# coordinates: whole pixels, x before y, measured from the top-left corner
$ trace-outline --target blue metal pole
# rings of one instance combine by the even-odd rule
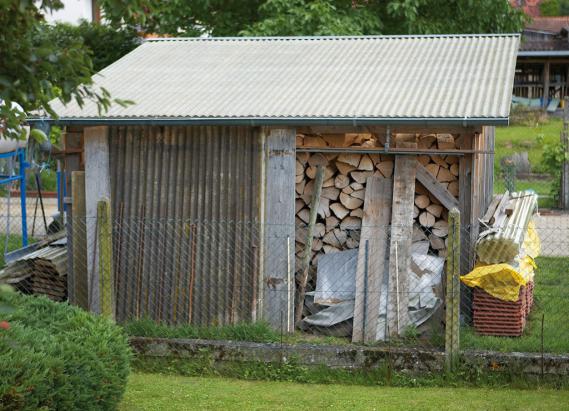
[[[26,173],[25,171],[28,166],[25,157],[25,149],[18,149],[19,171],[20,185],[20,189],[21,211],[22,233],[22,246],[25,247],[28,245],[27,220],[26,199]]]

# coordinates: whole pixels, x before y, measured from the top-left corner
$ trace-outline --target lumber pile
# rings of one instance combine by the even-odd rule
[[[537,195],[532,191],[523,191],[516,193],[507,193],[495,196],[484,216],[480,221],[485,230],[480,234],[476,244],[476,250],[478,261],[484,264],[499,264],[504,263],[515,266],[514,261],[525,254],[523,247],[528,231],[528,227],[533,215],[537,209]],[[521,287],[517,301],[506,301],[491,295],[478,286],[473,289],[473,323],[477,332],[484,335],[515,337],[522,335],[533,303],[533,281],[528,281],[526,285]]]
[[[476,243],[476,252],[479,261],[486,264],[507,263],[511,262],[515,257],[519,255],[528,229],[528,225],[537,208],[537,194],[531,190],[514,193],[508,193],[494,198],[481,222],[487,228],[480,235]]]
[[[350,147],[382,148],[383,144],[381,138],[369,133],[360,134],[316,135],[297,135],[297,147],[326,148],[347,148],[342,153],[297,151],[296,166],[296,200],[295,204],[296,224],[296,267],[304,267],[303,260],[308,234],[307,227],[310,217],[310,207],[318,168],[322,167],[324,171],[323,181],[316,222],[311,232],[313,236],[309,275],[309,288],[315,284],[316,268],[319,255],[359,248],[367,180],[372,176],[393,179],[395,156],[377,153],[365,154],[350,152]],[[414,224],[412,242],[420,242],[431,255],[446,257],[448,229],[448,210],[435,195],[417,180],[412,210]],[[456,201],[459,194],[458,174],[459,176],[458,157],[454,156],[433,154],[416,156],[417,164],[425,168],[436,184],[442,187],[449,197]],[[408,148],[417,147],[422,149],[445,150],[454,149],[458,143],[451,134],[436,135],[394,134],[393,139],[396,146]],[[390,230],[387,226],[375,229]],[[297,271],[297,278],[305,276]]]
[[[6,267],[0,273],[0,283],[5,283],[13,285],[19,290],[27,294],[43,295],[55,301],[65,301],[67,297],[67,252],[66,241],[63,240],[41,248],[23,256]]]

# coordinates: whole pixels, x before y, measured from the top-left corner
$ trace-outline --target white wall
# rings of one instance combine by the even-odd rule
[[[46,22],[64,22],[73,24],[77,24],[82,19],[89,21],[92,21],[92,0],[63,0],[64,8],[45,15]]]

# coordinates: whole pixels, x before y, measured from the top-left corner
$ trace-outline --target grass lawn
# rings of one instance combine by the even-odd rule
[[[554,353],[569,353],[569,296],[569,258],[545,257],[540,257],[536,260],[538,267],[535,276],[534,307],[530,315],[529,321],[523,336],[515,338],[511,337],[491,337],[478,335],[469,327],[462,328],[461,337],[462,348],[467,348],[483,350],[494,350],[506,352],[537,352],[541,350],[541,319],[544,314],[544,351]]]
[[[516,152],[528,152],[529,159],[533,172],[540,173],[544,172],[541,163],[544,145],[558,143],[563,123],[561,119],[551,117],[547,124],[539,125],[534,127],[524,126],[496,127],[495,157],[494,164],[495,178],[494,193],[501,193],[505,191],[505,187],[500,164],[500,160],[504,157]],[[539,206],[543,208],[551,208],[556,206],[551,195],[551,180],[516,180],[516,190],[520,190],[533,189],[540,196],[539,201]],[[537,135],[543,135],[543,142],[537,142]]]
[[[506,410],[566,410],[569,403],[569,391],[541,390],[484,389],[464,388],[408,388],[305,384],[282,382],[252,381],[218,378],[186,377],[156,374],[131,373],[124,399],[119,409],[124,410],[258,410],[272,409],[285,410],[345,409],[370,410],[374,409],[393,410],[419,409],[424,410],[489,410],[493,409]]]
[[[561,119],[551,117],[548,123],[534,127],[520,126],[496,127],[495,158],[495,170],[500,171],[500,159],[515,152],[528,152],[529,159],[532,167],[532,172],[543,172],[540,164],[543,151],[543,145],[557,143],[560,141],[560,134],[563,124]],[[538,143],[537,138],[538,135],[543,135],[543,143]]]

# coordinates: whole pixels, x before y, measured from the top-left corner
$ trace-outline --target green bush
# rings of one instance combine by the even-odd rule
[[[53,302],[47,299],[0,291],[0,308],[10,306],[16,308],[9,312],[0,309],[0,319],[8,322],[10,329],[0,328],[0,410],[54,409],[79,410],[116,409],[125,390],[131,355],[126,336],[121,328],[104,318],[94,316],[70,305]]]

